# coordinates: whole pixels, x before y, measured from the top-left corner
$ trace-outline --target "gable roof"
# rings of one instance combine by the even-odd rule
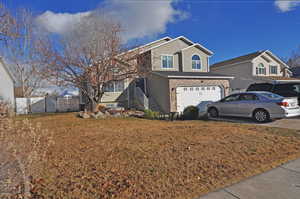
[[[171,40],[172,40],[172,38],[167,36],[162,38],[161,38],[157,40],[153,41],[149,43],[143,44],[145,45],[138,46],[134,48],[133,48],[121,53],[120,55],[122,55],[126,53],[132,52],[139,49],[142,49],[148,46],[157,42],[165,40],[167,42]]]
[[[148,49],[142,53],[149,51],[160,47],[175,41],[180,39],[181,40],[185,42],[190,46],[188,47],[187,48],[195,46],[205,51],[206,51],[207,54],[211,55],[214,53],[203,46],[197,43],[196,44],[187,38],[183,36],[179,36],[179,37],[172,39],[171,40]],[[181,49],[179,50],[183,50],[185,49]]]
[[[0,65],[2,65],[4,69],[7,73],[13,82],[15,83],[15,79],[12,75],[10,71],[7,67],[5,63],[6,62],[4,62],[2,57],[0,57]]]
[[[218,67],[228,65],[237,64],[239,63],[251,61],[256,58],[260,56],[260,55],[267,54],[277,61],[278,62],[285,66],[287,68],[289,68],[289,66],[276,56],[270,51],[268,50],[264,50],[262,51],[257,51],[252,53],[237,57],[227,60],[213,64],[211,67]]]
[[[257,57],[265,52],[266,51],[257,51],[255,52],[241,56],[237,57],[227,60],[213,64],[211,67],[217,67],[221,66],[234,64],[244,62],[250,61]]]
[[[264,53],[268,54],[269,56],[274,57],[272,58],[279,62],[287,68],[289,69],[290,67],[284,62],[270,51],[269,50],[265,50]]]
[[[186,50],[190,48],[195,47],[200,48],[198,49],[202,50],[206,51],[207,54],[211,56],[212,54],[213,56],[213,52],[209,50],[200,44],[198,43],[196,43],[188,47],[181,50],[182,51]]]

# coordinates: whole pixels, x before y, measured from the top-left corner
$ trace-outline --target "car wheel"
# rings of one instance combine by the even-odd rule
[[[264,122],[268,122],[270,120],[270,116],[268,112],[267,111],[263,109],[258,109],[260,110],[256,110],[253,115],[253,119],[257,122],[264,123]]]
[[[212,118],[217,118],[219,115],[218,110],[215,108],[210,108],[208,111],[208,116]]]

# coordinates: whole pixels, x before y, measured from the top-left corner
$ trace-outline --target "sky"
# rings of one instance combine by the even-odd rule
[[[44,27],[49,31],[58,34],[64,34],[84,16],[88,15],[98,8],[119,20],[126,30],[123,35],[124,42],[132,43],[136,42],[141,43],[149,42],[158,39],[162,37],[169,36],[174,38],[182,35],[197,43],[199,43],[214,52],[210,62],[213,63],[256,51],[268,49],[280,57],[286,57],[290,56],[293,50],[297,49],[300,45],[300,0],[215,0],[83,0],[0,0],[6,4],[11,10],[22,7],[30,8],[36,15],[36,19],[38,24]]]

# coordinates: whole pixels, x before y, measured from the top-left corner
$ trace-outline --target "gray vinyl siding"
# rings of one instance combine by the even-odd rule
[[[254,78],[252,74],[252,66],[253,66],[252,62],[246,62],[244,63],[232,65],[223,66],[215,67],[211,67],[211,71],[219,74],[226,75],[234,76],[235,78],[231,80],[230,81],[231,92],[239,91],[243,91],[248,88],[248,86],[254,82]]]
[[[275,76],[277,75],[271,74],[270,73],[270,65],[273,65],[278,67],[278,72],[277,76],[282,76],[283,76],[283,72],[279,72],[281,71],[281,67],[284,67],[282,66],[276,61],[271,57],[266,54],[263,55],[268,58],[271,61],[269,62],[268,62],[263,58],[261,56],[254,59],[253,62],[254,66],[253,64],[253,76],[257,76],[256,73],[256,68],[260,63],[264,64],[264,65],[266,68],[266,76]]]
[[[199,49],[200,48],[195,47],[191,47],[186,50],[183,50],[182,53],[183,69],[182,67],[183,72],[209,72],[208,69],[208,55]],[[201,61],[201,69],[199,70],[192,69],[192,57],[193,55],[197,55],[200,57]]]
[[[152,56],[152,70],[155,71],[179,71],[180,68],[182,68],[181,57],[181,50],[189,46],[189,45],[180,39],[177,39],[177,40],[170,42],[157,48],[151,50]],[[162,56],[164,55],[172,55],[173,57],[173,68],[167,68],[169,69],[162,68]]]
[[[4,67],[2,62],[0,60],[0,95],[4,100],[8,102],[13,106],[15,105],[14,92],[14,83],[7,71]]]
[[[147,86],[149,94],[149,98],[150,108],[151,109],[155,111],[161,111],[165,113],[169,113],[170,109],[170,99],[169,86],[169,82],[168,78],[165,78],[158,75],[152,74],[150,74],[147,79]],[[158,107],[154,106],[150,106],[153,105],[158,105]]]

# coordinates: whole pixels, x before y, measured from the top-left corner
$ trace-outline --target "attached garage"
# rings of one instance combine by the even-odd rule
[[[230,89],[229,80],[234,78],[229,76],[223,76],[216,74],[208,72],[190,72],[168,71],[156,71],[151,73],[151,75],[148,79],[150,106],[151,110],[157,110],[163,113],[178,112],[183,112],[184,108],[191,105],[198,106],[201,112],[206,109],[206,104],[209,102],[217,101],[229,94]],[[151,104],[155,104],[155,106],[151,106]],[[159,106],[159,110],[155,108]]]
[[[183,110],[187,107],[191,105],[196,106],[202,109],[210,102],[214,102],[220,100],[223,96],[224,98],[224,90],[222,86],[212,85],[213,86],[207,85],[208,86],[198,85],[200,86],[181,87],[177,87],[176,90],[177,111],[178,112],[183,112]]]

